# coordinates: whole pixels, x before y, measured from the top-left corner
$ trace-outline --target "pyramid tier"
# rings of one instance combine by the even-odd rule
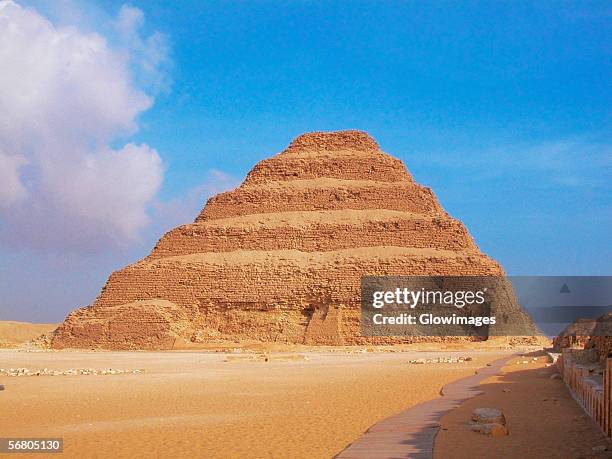
[[[256,214],[216,220],[208,220],[181,226],[164,235],[151,253],[150,258],[210,252],[225,252],[237,250],[262,250],[293,249],[305,252],[327,251],[357,247],[392,246],[422,248],[433,248],[460,251],[478,250],[464,226],[458,221],[444,215],[434,216],[387,210],[339,210],[335,211],[289,212],[270,214]]]
[[[279,304],[300,303],[312,292],[325,287],[334,292],[332,300],[343,302],[355,302],[360,296],[355,294],[362,276],[374,273],[378,275],[448,275],[459,272],[469,275],[500,275],[502,271],[498,264],[483,254],[471,252],[466,253],[435,249],[422,249],[398,247],[368,247],[309,253],[292,250],[255,251],[241,251],[214,253],[204,253],[144,260],[112,274],[94,306],[114,305],[138,300],[160,298],[185,306],[213,300],[235,308],[250,302],[257,307],[272,308]]]
[[[486,256],[474,252],[466,253],[443,250],[388,247],[372,247],[311,253],[289,250],[261,251],[242,251],[198,254],[141,261],[111,275],[94,305],[71,314],[54,336],[54,347],[72,347],[93,346],[127,348],[143,344],[138,326],[134,328],[139,337],[129,339],[129,328],[122,322],[124,317],[132,317],[132,322],[142,320],[145,328],[162,329],[165,315],[179,318],[178,323],[192,325],[177,329],[174,321],[168,321],[169,327],[159,332],[158,348],[165,348],[173,336],[186,340],[193,339],[193,333],[204,333],[208,338],[269,340],[300,343],[308,342],[310,322],[324,324],[335,311],[339,314],[330,336],[344,343],[359,342],[359,293],[361,276],[371,274],[386,275],[451,275],[459,272],[472,275],[500,275],[502,271],[498,264]],[[161,301],[165,305],[161,312],[150,306]],[[313,315],[317,311],[325,311],[322,319],[317,322]]]
[[[322,179],[273,182],[263,185],[251,186],[243,185],[232,191],[219,194],[209,199],[204,209],[195,221],[215,219],[254,214],[305,211],[357,209],[386,209],[432,215],[444,213],[432,191],[412,182],[381,182],[331,179]]]
[[[412,182],[412,178],[401,161],[381,152],[365,154],[361,152],[340,152],[334,151],[303,156],[283,153],[259,162],[246,177],[245,184],[251,185],[277,181],[304,180],[320,178],[332,178],[346,180],[368,180],[384,182],[396,182],[403,181]]]

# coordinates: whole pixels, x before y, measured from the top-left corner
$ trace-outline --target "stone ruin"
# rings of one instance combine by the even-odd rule
[[[589,341],[585,347],[594,349],[601,362],[608,358],[612,358],[612,313],[608,313],[601,316],[596,320],[596,324],[592,335]]]
[[[553,348],[557,351],[566,348],[572,348],[583,349],[589,340],[596,326],[596,319],[580,318],[569,324],[562,330],[558,336],[553,339]]]
[[[362,275],[464,275],[503,276],[500,265],[480,251],[462,223],[446,214],[431,190],[415,182],[401,161],[381,151],[375,140],[361,131],[324,132],[300,135],[284,151],[255,165],[239,188],[211,197],[194,222],[175,228],[163,236],[147,257],[112,274],[93,304],[72,312],[54,333],[51,345],[55,348],[170,349],[193,343],[230,342],[275,342],[320,345],[389,344],[399,341],[389,337],[368,338],[360,336],[360,279]],[[510,301],[503,315],[508,321],[518,320],[532,325],[531,320],[515,301]],[[412,339],[430,341],[436,338],[416,337]]]
[[[612,313],[607,313],[595,319],[581,318],[568,325],[553,341],[553,347],[557,352],[561,352],[565,349],[570,349],[574,351],[573,355],[581,355],[586,359],[595,362],[603,362],[608,358],[612,358]]]

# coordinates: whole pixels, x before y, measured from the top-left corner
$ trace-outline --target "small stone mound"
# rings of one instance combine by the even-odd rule
[[[472,416],[472,420],[480,424],[492,423],[496,423],[504,425],[506,424],[506,420],[504,415],[502,411],[498,409],[494,408],[478,408],[473,411]]]
[[[488,435],[493,437],[497,437],[506,436],[509,434],[508,429],[503,425],[495,423],[479,424],[473,423],[469,426],[472,431],[480,433],[484,435]]]
[[[506,424],[506,419],[502,411],[496,408],[478,408],[473,411],[472,416],[472,421],[469,426],[472,431],[495,437],[505,436],[509,434]]]

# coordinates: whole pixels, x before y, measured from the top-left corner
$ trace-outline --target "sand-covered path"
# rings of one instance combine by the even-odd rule
[[[338,455],[338,459],[385,459],[396,458],[429,459],[433,457],[434,440],[439,429],[441,418],[450,411],[458,407],[465,401],[482,393],[479,387],[479,383],[488,377],[499,372],[503,366],[512,357],[508,356],[497,360],[478,370],[475,374],[452,382],[444,386],[440,397],[415,405],[400,413],[377,423],[368,429],[366,433]]]
[[[442,418],[441,428],[435,440],[434,459],[487,457],[504,458],[612,458],[612,443],[605,439],[599,427],[588,417],[571,396],[564,383],[559,379],[550,379],[557,370],[546,366],[548,359],[541,353],[513,359],[498,375],[486,379],[479,387],[483,394],[469,400]],[[489,437],[470,431],[468,425],[473,410],[481,407],[492,407],[501,409],[506,417],[510,434],[504,437]],[[598,447],[607,447],[609,451],[597,451]],[[532,361],[534,355],[539,359]]]

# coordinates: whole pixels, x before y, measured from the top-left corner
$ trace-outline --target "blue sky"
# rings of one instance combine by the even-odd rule
[[[25,2],[59,29],[71,25],[84,34],[95,32],[107,40],[109,48],[131,53],[131,86],[150,97],[151,105],[134,114],[136,128],[107,135],[105,141],[115,150],[130,142],[155,150],[163,162],[163,179],[145,202],[148,224],[135,223],[138,235],[117,246],[102,238],[90,247],[66,248],[54,241],[34,244],[12,237],[0,253],[0,318],[59,322],[67,311],[92,301],[110,272],[144,255],[165,229],[193,218],[208,194],[238,183],[256,162],[283,149],[294,136],[310,130],[362,129],[374,136],[386,151],[402,159],[419,183],[432,187],[445,209],[465,223],[482,250],[502,263],[509,275],[612,275],[610,250],[612,145],[611,112],[612,9],[609,2],[388,2],[260,1],[160,2],[130,1],[128,11],[141,11],[143,22],[127,47],[112,24],[125,2]],[[164,56],[152,56],[147,37],[157,36]]]

